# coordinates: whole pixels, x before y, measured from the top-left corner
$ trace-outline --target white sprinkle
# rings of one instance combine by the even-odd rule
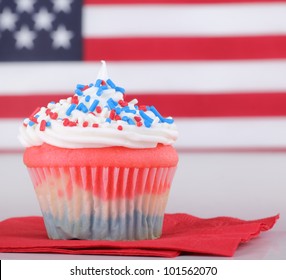
[[[121,120],[117,120],[119,121],[116,121],[116,126],[119,125],[121,125],[125,127],[126,126],[126,122]]]
[[[152,126],[156,126],[159,122],[161,120],[157,117],[155,117],[152,123]]]
[[[129,104],[130,105],[134,105],[138,103],[138,100],[136,99],[134,99],[130,101]]]
[[[87,117],[90,121],[96,121],[98,118],[96,116],[92,114],[88,114]]]
[[[146,111],[145,114],[151,118],[154,119],[156,118],[156,115],[151,111]]]
[[[84,121],[84,118],[82,116],[78,116],[78,122],[81,126]]]
[[[52,103],[49,103],[47,107],[47,108],[52,109],[56,107],[56,104]]]
[[[103,117],[107,118],[108,116],[108,108],[106,107],[105,106],[102,110],[102,112],[100,114],[101,117]]]
[[[103,127],[110,127],[112,125],[110,124],[111,123],[105,122],[100,125]]]

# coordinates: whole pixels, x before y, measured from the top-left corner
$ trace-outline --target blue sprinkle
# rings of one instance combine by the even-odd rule
[[[106,118],[106,120],[105,121],[109,123],[111,123],[111,119],[110,118]]]
[[[77,105],[75,104],[71,104],[69,108],[67,109],[66,114],[68,116],[70,116],[73,110],[75,109]]]
[[[123,115],[122,120],[127,122],[129,118],[130,117],[124,116]]]
[[[94,86],[96,87],[100,87],[102,80],[101,79],[97,79],[97,80]]]
[[[88,108],[82,103],[81,103],[77,106],[81,108],[77,110],[79,110],[85,113],[89,112],[88,111]]]
[[[81,109],[82,103],[78,104],[79,105],[75,108],[80,111],[81,111]]]
[[[88,95],[85,97],[85,101],[88,102],[89,102],[91,97],[89,96],[91,95]]]
[[[51,122],[49,121],[46,122],[46,127],[50,127],[51,126]]]
[[[162,116],[157,110],[154,106],[152,106],[148,109],[151,111],[157,116],[160,120],[161,121],[163,122],[164,118]]]
[[[150,106],[149,109],[151,111],[159,118],[161,122],[163,122],[171,124],[175,121],[173,119],[169,119],[162,117],[162,116],[157,110],[154,106]]]
[[[78,104],[78,105],[76,109],[85,113],[89,112],[88,111],[87,107],[82,103]]]
[[[91,83],[90,82],[89,87],[93,87],[94,85],[95,84]]]
[[[101,96],[104,90],[108,89],[108,88],[105,84],[104,86],[100,86],[96,94],[99,96]]]
[[[145,111],[139,110],[139,113],[141,117],[145,120],[144,123],[145,125],[145,122],[152,123],[153,121],[153,119],[148,116],[148,115],[143,112]],[[149,127],[148,125],[147,127]]]
[[[139,108],[136,104],[134,107],[137,111]]]
[[[116,87],[116,86],[111,79],[109,79],[105,82],[112,88],[115,89]]]
[[[151,122],[147,121],[148,120],[144,120],[144,123],[145,127],[150,128],[151,126]]]
[[[41,115],[36,114],[38,115],[35,115],[35,118],[37,118]]]
[[[117,108],[116,106],[115,111],[118,116],[122,111],[122,109],[118,107]]]
[[[86,86],[85,85],[79,84],[76,86],[76,88],[81,90],[82,89]]]
[[[171,124],[174,123],[174,119],[170,119],[164,118],[164,122],[167,123]]]
[[[125,112],[130,113],[136,114],[136,110],[131,110],[129,106],[126,106],[121,109],[121,110]]]
[[[110,97],[107,101],[107,103],[109,107],[111,110],[115,108],[118,104],[119,103],[115,101],[111,98]]]
[[[135,123],[130,117],[127,121],[129,125],[135,125]]]
[[[115,90],[122,93],[123,95],[125,93],[125,89],[121,87],[117,87],[116,85]]]
[[[101,96],[103,92],[103,91],[101,87],[99,87],[98,91],[96,93],[97,96]]]
[[[135,122],[130,118],[126,116],[124,116],[123,115],[122,120],[126,122],[130,125],[135,125]]]
[[[89,109],[90,112],[93,112],[96,108],[99,103],[99,100],[95,99]]]
[[[50,101],[49,104],[55,104],[57,102],[53,101]]]
[[[82,96],[83,94],[83,93],[80,89],[76,89],[74,92],[79,96]]]
[[[35,123],[33,121],[29,121],[28,125],[31,126],[33,126]]]

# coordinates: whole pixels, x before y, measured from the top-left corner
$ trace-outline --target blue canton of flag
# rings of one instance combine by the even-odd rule
[[[81,21],[82,4],[82,0],[0,0],[0,61],[55,61],[60,60],[64,61],[71,60],[82,60],[82,54]]]

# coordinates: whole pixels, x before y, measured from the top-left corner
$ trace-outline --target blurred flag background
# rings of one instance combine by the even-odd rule
[[[137,97],[141,104],[154,104],[164,116],[174,116],[181,136],[176,144],[179,151],[239,150],[286,150],[286,1],[248,0],[139,0],[135,1],[97,0],[0,0],[0,126],[1,134],[0,149],[2,153],[20,151],[22,147],[16,138],[21,119],[27,116],[39,105],[45,105],[50,101],[72,94],[77,83],[89,83],[95,81],[101,60],[106,60],[111,78],[119,85],[127,89],[127,99]]]

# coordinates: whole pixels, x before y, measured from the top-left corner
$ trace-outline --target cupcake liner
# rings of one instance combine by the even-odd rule
[[[42,167],[40,168],[28,168],[39,202],[43,214],[48,236],[52,239],[89,239],[124,240],[155,239],[161,235],[164,213],[172,180],[177,167],[139,168],[95,167]]]

